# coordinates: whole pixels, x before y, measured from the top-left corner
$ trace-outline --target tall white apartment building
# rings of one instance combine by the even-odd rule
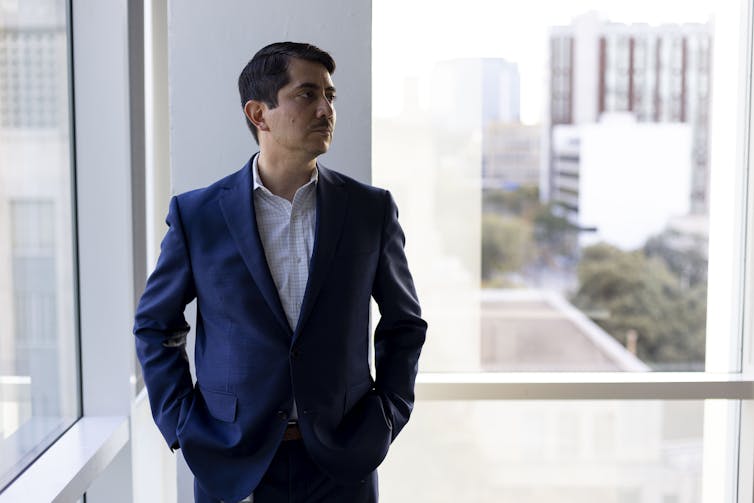
[[[545,124],[546,132],[542,175],[540,185],[545,199],[561,203],[565,214],[578,212],[578,190],[567,201],[559,199],[560,187],[573,187],[579,176],[577,165],[574,172],[573,155],[562,156],[556,152],[553,137],[554,127],[561,125],[598,124],[603,114],[619,112],[632,114],[638,123],[682,123],[690,126],[692,138],[690,150],[691,182],[688,195],[690,211],[694,214],[707,214],[709,202],[709,115],[710,103],[712,24],[671,24],[656,26],[644,24],[618,24],[602,20],[595,12],[575,19],[569,26],[553,27],[550,32],[549,66],[550,98]]]

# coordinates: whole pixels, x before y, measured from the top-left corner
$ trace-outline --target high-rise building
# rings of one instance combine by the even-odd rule
[[[482,141],[482,188],[487,189],[514,189],[521,186],[537,186],[539,181],[541,128],[537,125],[527,125],[516,123],[491,122],[485,125]]]
[[[684,123],[691,126],[691,183],[689,196],[691,214],[707,214],[709,202],[709,125],[712,24],[679,24],[652,26],[645,24],[621,24],[604,21],[594,12],[575,19],[571,25],[552,28],[550,32],[550,97],[546,140],[552,144],[553,128],[559,125],[575,125],[597,123],[604,113],[623,112],[632,114],[638,123]],[[544,198],[557,202],[558,187],[563,183],[550,147],[541,183]]]

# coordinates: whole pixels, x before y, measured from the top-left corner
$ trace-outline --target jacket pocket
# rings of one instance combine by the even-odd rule
[[[193,390],[181,398],[179,402],[179,411],[178,418],[176,426],[176,432],[180,431],[185,423],[190,413],[192,404],[193,404],[194,390]]]
[[[371,379],[367,379],[356,385],[349,387],[346,393],[344,401],[344,415],[348,413],[358,401],[372,389],[373,385]]]
[[[234,422],[236,417],[237,407],[237,398],[234,394],[220,391],[208,390],[201,387],[200,391],[209,412],[211,416],[218,420],[226,422]]]

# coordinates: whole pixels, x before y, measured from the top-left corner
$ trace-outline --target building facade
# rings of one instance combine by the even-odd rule
[[[553,129],[560,125],[598,124],[605,113],[629,113],[640,123],[681,123],[690,125],[692,138],[689,154],[691,161],[691,184],[688,196],[692,214],[707,214],[709,205],[709,116],[711,90],[711,62],[713,31],[711,23],[650,26],[646,24],[621,24],[604,21],[593,12],[575,19],[571,25],[552,28],[550,32],[550,96],[546,127],[547,138],[552,146]],[[569,211],[574,204],[560,198],[561,188],[572,186],[573,174],[558,171],[559,164],[551,147],[540,184],[545,197],[562,204]]]

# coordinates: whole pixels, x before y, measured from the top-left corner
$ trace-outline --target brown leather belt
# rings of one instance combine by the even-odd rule
[[[302,436],[299,428],[297,423],[289,423],[286,428],[285,433],[284,431],[283,441],[300,440]]]

